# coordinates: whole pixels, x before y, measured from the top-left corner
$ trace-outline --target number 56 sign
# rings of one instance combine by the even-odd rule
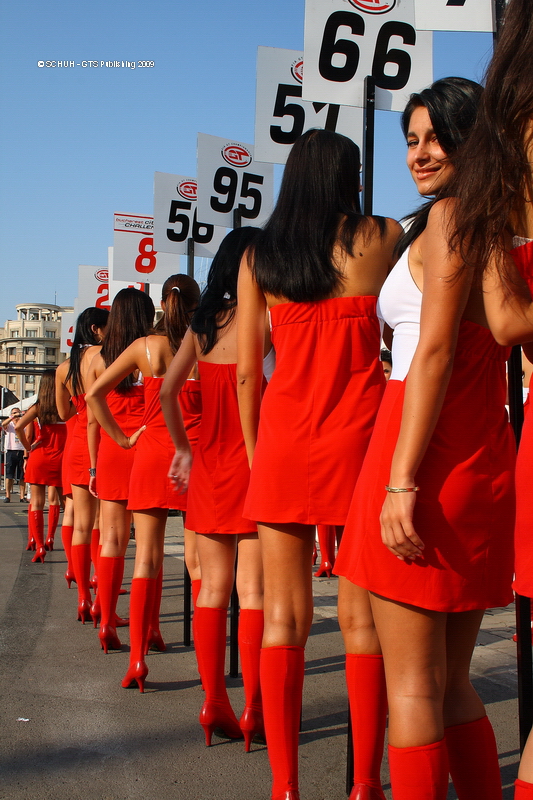
[[[410,94],[432,83],[432,32],[415,30],[414,0],[306,0],[303,99],[358,106],[364,106],[363,88],[365,76],[372,76],[376,84],[376,109],[402,111]]]

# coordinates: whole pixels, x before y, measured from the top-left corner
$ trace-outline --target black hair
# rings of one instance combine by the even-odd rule
[[[412,94],[402,114],[401,121],[402,131],[407,139],[411,116],[416,108],[422,107],[426,108],[439,143],[451,163],[455,162],[458,153],[474,126],[483,90],[481,85],[466,78],[448,77],[437,81],[421,92]],[[396,249],[401,255],[409,246],[425,229],[430,211],[436,201],[448,196],[449,186],[446,186],[431,200],[405,219],[410,222],[410,226],[400,239]]]
[[[106,368],[136,339],[147,335],[152,328],[155,312],[154,304],[149,295],[132,287],[128,287],[118,292],[113,301],[106,330],[106,336],[100,352]],[[134,382],[134,373],[130,373],[114,389],[120,393],[124,393],[130,389]]]
[[[62,422],[57,410],[55,388],[55,369],[46,369],[41,376],[37,400],[35,404],[37,408],[38,417],[40,425],[52,424]]]
[[[176,353],[190,323],[191,317],[198,304],[200,296],[200,290],[196,281],[188,275],[182,274],[176,274],[167,278],[162,288],[162,300],[165,304],[163,315],[155,326],[155,333],[167,336],[172,352]]]
[[[319,300],[329,297],[337,291],[342,282],[342,272],[334,255],[335,248],[340,246],[340,259],[346,254],[353,256],[354,236],[361,230],[368,238],[375,233],[376,225],[381,236],[385,234],[386,221],[380,217],[367,218],[361,214],[359,198],[359,175],[361,164],[359,148],[351,139],[331,131],[311,129],[297,139],[288,157],[276,206],[264,229],[250,248],[251,270],[262,291],[295,302],[306,302]]]
[[[235,316],[237,301],[237,285],[240,262],[244,253],[260,232],[260,228],[250,227],[243,227],[232,231],[224,238],[213,260],[208,274],[206,286],[202,293],[198,307],[193,316],[191,323],[192,330],[198,337],[201,347],[201,351],[204,355],[210,352],[217,342],[219,331],[229,325]],[[219,321],[224,318],[223,322]]]
[[[81,312],[77,319],[74,339],[71,350],[69,367],[65,382],[71,381],[73,396],[78,395],[84,392],[83,382],[81,378],[81,363],[82,355],[86,346],[92,346],[100,344],[96,334],[92,329],[93,326],[101,330],[106,327],[109,315],[109,311],[105,309],[94,307],[90,307]]]
[[[380,361],[390,363],[392,366],[392,355],[390,350],[385,348],[383,348],[380,352]]]

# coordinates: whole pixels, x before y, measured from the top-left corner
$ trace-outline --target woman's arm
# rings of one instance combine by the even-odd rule
[[[143,426],[128,438],[116,422],[109,409],[106,399],[107,394],[119,384],[122,379],[139,368],[139,364],[142,360],[145,344],[145,339],[141,338],[132,343],[97,379],[86,394],[87,405],[92,411],[97,421],[117,444],[125,449],[133,447],[145,427]]]
[[[89,406],[87,409],[87,433],[88,447],[90,458],[90,468],[96,470],[98,450],[100,442],[100,426],[94,415],[94,413]],[[105,365],[101,356],[98,353],[92,360],[87,374],[85,383],[87,390],[94,384],[97,378],[105,369]],[[90,476],[89,483],[89,490],[93,496],[98,497],[96,483],[96,477]]]
[[[166,424],[176,449],[169,471],[169,477],[177,489],[182,490],[187,489],[192,459],[190,444],[186,433],[178,397],[179,393],[193,368],[196,361],[195,338],[189,327],[181,344],[166,373],[160,392],[160,400]]]
[[[35,403],[21,418],[19,418],[15,424],[15,430],[17,435],[26,452],[31,450],[31,443],[28,437],[25,429],[29,425],[38,417],[38,408]]]
[[[59,416],[63,421],[67,421],[76,412],[71,402],[71,395],[65,384],[66,377],[69,369],[70,360],[68,359],[57,367],[55,377],[56,403]]]
[[[462,264],[449,250],[446,236],[452,201],[441,201],[432,208],[426,229],[420,241],[420,249],[423,265],[423,293],[419,342],[407,377],[400,432],[392,460],[389,486],[403,488],[414,487],[417,470],[424,455],[439,417],[451,374],[460,324],[470,294],[472,275],[467,269],[460,270]],[[415,493],[387,493],[381,516],[382,538],[387,547],[401,559],[421,556],[424,545],[414,529],[412,519],[416,497]]]
[[[241,262],[238,283],[237,363],[237,391],[241,424],[249,462],[251,466],[256,442],[263,380],[263,363],[265,320],[267,306],[265,297],[253,277],[246,253]]]
[[[485,271],[483,279],[484,304],[488,322],[492,333],[498,343],[507,346],[533,341],[533,301],[527,284],[520,274],[511,256],[507,255],[505,259],[505,270],[510,284],[506,288],[495,264],[491,263]]]

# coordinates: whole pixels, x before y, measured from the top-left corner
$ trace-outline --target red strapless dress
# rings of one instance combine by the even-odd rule
[[[62,463],[64,450],[67,438],[67,426],[63,423],[41,425],[39,429],[40,446],[30,452],[25,472],[25,481],[32,484],[60,487],[62,486]]]
[[[97,489],[98,495],[102,500],[115,501],[123,501],[128,499],[130,476],[134,461],[135,447],[129,450],[122,449],[101,427],[97,461]],[[114,390],[107,395],[107,402],[113,416],[126,435],[131,435],[141,427],[144,413],[144,391],[142,385],[132,387],[125,393],[120,393]]]

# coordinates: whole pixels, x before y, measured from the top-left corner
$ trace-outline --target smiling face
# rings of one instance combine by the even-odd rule
[[[407,136],[407,164],[420,195],[435,195],[446,185],[454,168],[449,161],[447,155],[440,145],[435,132],[427,109],[422,106],[414,109],[409,122],[409,128]]]

